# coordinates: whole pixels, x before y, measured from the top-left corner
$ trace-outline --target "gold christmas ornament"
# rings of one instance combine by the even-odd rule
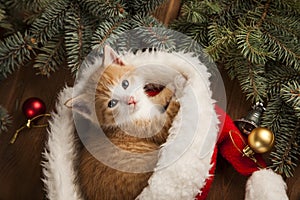
[[[264,153],[270,151],[274,144],[274,139],[275,141],[274,135],[271,130],[268,129],[263,127],[259,127],[254,129],[253,129],[248,137],[248,143],[251,148],[257,153]]]
[[[262,127],[258,127],[254,129],[253,129],[249,135],[248,138],[248,144],[243,150],[244,155],[252,159],[254,159],[253,155],[256,153],[264,153],[270,151],[274,144],[275,138],[273,133],[269,129]]]

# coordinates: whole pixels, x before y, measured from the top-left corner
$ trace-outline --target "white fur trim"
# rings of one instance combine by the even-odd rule
[[[286,184],[280,175],[279,175],[275,173],[270,169],[263,169],[253,173],[249,179],[248,179],[246,187],[246,193],[245,200],[286,200],[289,198],[288,197],[286,193]]]
[[[158,163],[153,174],[148,181],[148,185],[136,199],[193,199],[200,191],[209,175],[209,171],[211,167],[211,159],[217,138],[219,122],[214,107],[214,101],[211,97],[209,74],[206,67],[190,54],[156,52],[152,53],[146,52],[135,55],[131,53],[126,54],[123,58],[126,62],[135,66],[140,66],[149,64],[159,66],[159,72],[152,69],[143,72],[148,81],[160,80],[163,85],[171,81],[178,72],[184,74],[188,79],[188,83],[179,99],[181,107],[179,113],[174,120],[172,127],[169,131],[170,135],[166,143],[162,146]],[[70,89],[66,89],[62,93],[57,106],[57,114],[53,114],[53,120],[50,124],[49,139],[44,156],[47,160],[44,164],[44,173],[45,177],[44,181],[46,185],[49,199],[58,200],[81,199],[80,194],[75,182],[76,171],[74,169],[73,161],[76,155],[76,149],[73,132],[74,126],[71,111],[64,107],[64,101],[67,101],[66,96],[71,97]],[[83,76],[78,81],[74,87],[76,93],[82,89],[83,91],[90,75],[95,73],[100,66],[98,58],[96,61],[83,72]],[[182,153],[183,145],[187,140],[191,141],[189,147]],[[179,154],[182,154],[177,160],[170,165],[165,166],[172,159]],[[189,113],[188,115],[182,116],[182,113]],[[191,100],[196,98],[196,102]]]
[[[151,78],[151,68],[147,74],[147,78],[154,80],[169,81],[174,78],[174,74],[167,68],[171,67],[174,71],[174,73],[179,72],[187,76],[188,80],[188,84],[183,91],[183,96],[179,99],[181,107],[180,114],[185,113],[184,116],[177,115],[172,124],[172,128],[169,131],[169,138],[161,150],[159,160],[157,164],[157,168],[166,163],[173,157],[181,153],[183,141],[193,139],[192,143],[177,161],[166,167],[156,169],[148,182],[149,184],[136,199],[193,199],[200,192],[199,190],[205,185],[205,181],[209,176],[210,163],[218,133],[218,120],[214,108],[214,102],[211,98],[209,75],[205,66],[189,54],[177,53],[172,54],[161,52],[160,53],[144,54],[139,55],[137,60],[132,54],[132,59],[124,57],[127,62],[132,63],[136,66],[141,66],[149,63],[144,60],[151,59],[151,64],[155,64],[161,67],[166,67],[166,73],[158,73],[152,72],[153,76]],[[197,102],[192,102],[196,98]],[[206,153],[201,153],[205,149]]]
[[[47,190],[47,195],[48,199],[55,200],[77,200],[82,199],[77,185],[76,184],[76,177],[77,175],[74,169],[74,161],[76,157],[76,144],[74,136],[74,128],[72,116],[72,111],[65,106],[64,105],[65,102],[72,97],[72,88],[65,88],[63,92],[62,91],[60,95],[57,102],[56,107],[57,112],[51,114],[52,118],[49,123],[49,136],[43,156],[45,160],[42,164],[43,168],[43,172],[44,176],[43,181]]]

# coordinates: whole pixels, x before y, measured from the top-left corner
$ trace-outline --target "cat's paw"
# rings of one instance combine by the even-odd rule
[[[180,74],[176,76],[174,80],[175,89],[177,89],[174,91],[178,90],[182,91],[184,88],[186,84],[187,80],[183,75]]]
[[[183,90],[186,84],[187,80],[183,75],[179,74],[180,75],[175,76],[174,80],[165,87],[167,88],[173,92],[173,96],[175,96],[177,98],[181,97],[182,95]]]

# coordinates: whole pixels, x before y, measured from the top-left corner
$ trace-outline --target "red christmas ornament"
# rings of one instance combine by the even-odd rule
[[[45,114],[46,110],[46,107],[44,102],[40,99],[35,97],[32,97],[28,99],[23,103],[22,108],[23,113],[26,115],[27,119],[27,123],[20,127],[15,133],[10,141],[11,144],[13,144],[16,140],[18,136],[18,135],[23,129],[28,128],[40,128],[48,126],[48,124],[39,124],[39,125],[32,123],[42,117],[50,117],[50,114]]]
[[[28,119],[32,119],[32,118],[45,113],[46,111],[46,107],[44,102],[40,99],[36,97],[33,97],[29,98],[23,103],[22,110],[25,115]]]

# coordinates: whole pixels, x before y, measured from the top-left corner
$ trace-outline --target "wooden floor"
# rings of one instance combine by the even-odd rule
[[[44,100],[46,104],[48,112],[51,112],[54,107],[58,91],[59,92],[65,84],[72,85],[73,81],[72,76],[67,69],[62,69],[51,76],[50,79],[35,75],[36,72],[30,64],[22,68],[6,79],[0,82],[0,105],[3,105],[13,117],[13,123],[8,132],[0,135],[0,200],[38,200],[45,199],[43,189],[41,166],[41,156],[47,136],[46,128],[23,130],[14,145],[9,143],[12,136],[17,129],[27,121],[21,110],[22,103],[29,97],[38,97]],[[208,198],[210,200],[239,200],[244,198],[245,183],[247,178],[238,174],[226,160],[219,156],[216,170],[215,179]],[[241,94],[239,84],[235,81],[230,81],[225,72],[221,70],[224,81],[227,97],[227,113],[234,119],[244,116],[250,108],[250,104],[245,100],[245,96]],[[156,16],[163,22],[167,24],[178,15],[180,2],[175,0],[169,0],[167,5],[161,9],[157,11]],[[300,167],[298,167],[295,173],[295,177],[286,180],[288,187],[288,194],[291,200],[300,200]]]
[[[16,129],[25,123],[26,119],[21,110],[22,103],[29,97],[38,97],[44,100],[47,106],[47,111],[50,112],[53,108],[55,104],[57,94],[62,88],[66,84],[72,85],[73,79],[68,70],[62,69],[51,76],[50,79],[35,75],[36,71],[29,65],[20,69],[15,73],[4,80],[0,82],[0,105],[3,105],[13,117],[13,123],[8,132],[0,135],[0,200],[37,200],[44,199],[43,186],[41,179],[41,153],[43,149],[47,133],[44,128],[26,130],[22,131],[15,144],[8,144]],[[218,161],[215,179],[208,198],[209,200],[243,199],[246,178],[238,174],[227,161],[219,156]],[[224,80],[227,96],[227,111],[234,120],[245,115],[250,107],[249,103],[245,101],[245,97],[240,92],[239,84],[235,81],[230,81],[224,72],[222,72]],[[289,190],[288,191],[291,200],[300,200],[300,168],[298,167],[294,177],[287,180]]]

